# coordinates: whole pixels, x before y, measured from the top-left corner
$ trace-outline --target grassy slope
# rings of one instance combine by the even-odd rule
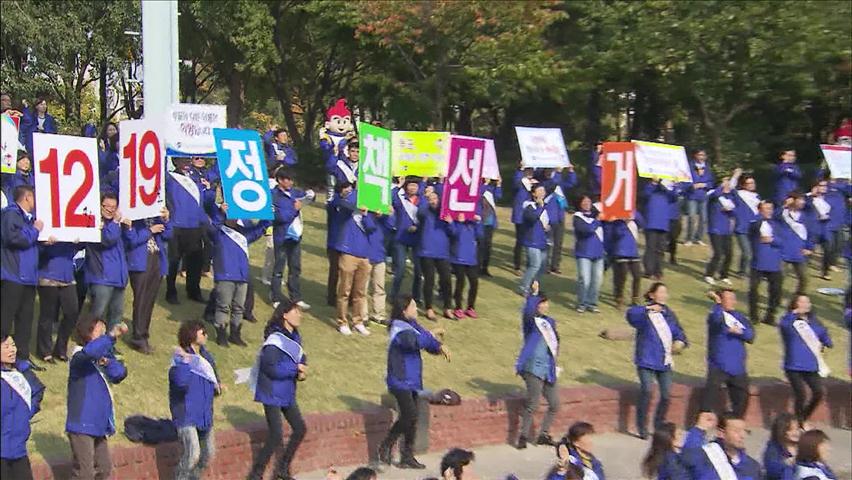
[[[336,411],[378,403],[384,387],[386,337],[384,328],[376,327],[372,336],[344,338],[334,331],[333,309],[324,305],[327,268],[325,253],[325,214],[322,208],[306,208],[306,224],[302,263],[302,289],[306,300],[314,306],[303,319],[303,336],[310,361],[310,378],[300,385],[299,400],[303,412]],[[519,314],[522,298],[515,293],[517,278],[509,269],[513,237],[507,209],[500,208],[502,226],[494,238],[493,278],[481,281],[478,305],[479,319],[460,322],[439,321],[448,328],[448,344],[454,354],[451,365],[436,356],[425,359],[425,384],[433,388],[450,387],[465,396],[496,394],[522,389],[522,384],[513,373],[514,360],[519,348]],[[567,234],[562,276],[546,276],[542,286],[552,300],[551,313],[558,320],[563,346],[560,363],[565,370],[560,384],[633,382],[632,343],[607,341],[596,336],[602,328],[625,325],[623,318],[611,305],[611,274],[604,277],[602,314],[578,314],[571,309],[575,296],[575,263],[570,256],[573,240],[570,230]],[[174,308],[164,303],[161,291],[152,326],[152,344],[158,349],[153,356],[144,356],[122,346],[129,372],[127,379],[113,390],[117,405],[118,426],[128,414],[169,417],[167,372],[179,322],[199,317],[203,306],[186,301]],[[705,374],[705,331],[704,320],[709,304],[704,295],[707,286],[700,280],[710,247],[681,248],[681,265],[666,275],[673,295],[671,302],[693,345],[676,359],[677,381],[699,381]],[[258,296],[255,312],[261,323],[244,325],[244,334],[251,346],[247,348],[210,346],[228,389],[215,403],[215,420],[218,428],[262,420],[262,409],[255,403],[244,385],[233,385],[233,369],[251,366],[270,307],[265,301],[267,289],[256,281]],[[40,375],[48,389],[34,427],[30,447],[36,457],[69,455],[64,433],[66,366],[57,365]],[[829,364],[838,378],[846,378],[849,337],[842,325],[841,298],[815,295],[814,300],[835,341],[835,348],[826,355]],[[778,377],[781,347],[776,329],[760,325],[756,342],[749,350],[749,371],[753,378]],[[263,240],[252,245],[253,276],[259,275],[264,249]],[[812,276],[809,287],[843,286],[838,273],[832,283]],[[785,297],[793,288],[795,279],[785,278]],[[743,280],[735,280],[735,288],[744,292],[747,286]],[[212,279],[203,279],[205,294],[212,286]],[[112,440],[116,444],[128,442],[120,433]],[[125,312],[129,314],[131,294],[128,290]]]

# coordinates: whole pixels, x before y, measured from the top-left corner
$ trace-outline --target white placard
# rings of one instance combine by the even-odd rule
[[[852,179],[852,147],[843,145],[820,145],[822,152],[831,171],[831,178],[837,178]]]
[[[163,140],[156,127],[157,123],[150,120],[127,120],[120,123],[119,207],[122,215],[133,220],[155,217],[159,216],[164,204],[163,194],[165,190],[165,149]]]
[[[226,107],[219,105],[187,104],[175,104],[169,109],[160,131],[164,132],[167,155],[174,157],[201,156],[215,157],[216,153],[216,147],[213,132],[213,128],[226,128]]]
[[[8,113],[2,113],[2,123],[0,123],[0,172],[13,174],[16,172],[17,154],[19,150],[23,148],[19,140],[19,130],[18,125]]]
[[[44,227],[39,236],[39,240],[47,240],[51,235],[59,241],[101,242],[100,190],[97,142],[95,138],[51,134],[33,133],[36,206],[36,217],[44,222]]]
[[[519,144],[522,160],[522,167],[542,168],[567,167],[571,165],[560,128],[540,128],[516,126],[515,129]]]
[[[659,143],[633,140],[637,170],[640,177],[666,179],[678,182],[693,182],[684,146],[671,145]]]
[[[493,139],[484,139],[486,143],[482,174],[482,178],[487,179],[494,179],[498,180],[501,179],[495,145]]]

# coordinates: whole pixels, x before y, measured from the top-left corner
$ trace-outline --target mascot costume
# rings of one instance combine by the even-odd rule
[[[347,177],[346,173],[355,173],[355,168],[348,162],[346,143],[356,136],[351,113],[346,104],[346,99],[342,98],[336,101],[334,105],[327,110],[325,123],[319,134],[319,143],[327,171],[328,195],[329,202],[332,198],[335,186],[341,176]]]

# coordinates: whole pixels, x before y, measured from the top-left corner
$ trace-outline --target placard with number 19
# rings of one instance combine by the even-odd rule
[[[44,222],[44,227],[39,236],[39,240],[46,240],[52,235],[59,241],[68,241],[99,242],[101,238],[100,194],[97,145],[95,138],[33,133],[35,176],[36,206],[36,217]]]
[[[165,181],[164,168],[165,150],[162,138],[156,131],[154,122],[147,120],[128,120],[120,122],[119,205],[122,215],[133,220],[160,216],[164,203]]]

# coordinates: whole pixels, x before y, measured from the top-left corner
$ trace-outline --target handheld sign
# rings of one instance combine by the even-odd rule
[[[391,131],[365,123],[359,122],[358,127],[360,142],[357,197],[357,207],[384,214],[390,213],[391,203],[390,197],[392,184],[391,145]]]
[[[501,179],[494,141],[493,139],[484,139],[486,143],[485,154],[482,173],[482,177],[491,180],[497,180]]]
[[[629,142],[604,142],[601,157],[601,201],[602,205],[601,220],[631,219],[634,215],[636,198],[636,173],[634,165],[634,145]]]
[[[17,154],[18,150],[22,148],[19,141],[19,132],[18,123],[7,113],[1,114],[0,133],[0,173],[16,173]]]
[[[39,240],[46,240],[53,235],[59,241],[101,242],[100,194],[98,165],[97,140],[93,138],[51,134],[33,133],[36,201],[36,217],[44,222],[44,227],[39,236]]]
[[[441,200],[441,218],[449,214],[455,221],[459,214],[463,215],[465,220],[471,220],[475,214],[477,204],[479,200],[484,156],[486,145],[485,140],[477,138],[453,135],[450,142],[449,174],[445,180],[443,194]]]
[[[217,158],[220,172],[223,198],[228,205],[227,218],[232,219],[250,219],[273,220],[273,215],[270,192],[260,136],[255,130],[225,129],[216,128],[212,131],[215,139]]]
[[[122,215],[133,220],[155,217],[159,216],[164,204],[163,194],[165,190],[165,150],[162,138],[157,131],[155,122],[147,120],[127,120],[120,123],[119,205]]]
[[[678,182],[685,182],[692,183],[692,178],[685,150],[683,146],[633,140],[635,159],[639,176],[645,178],[655,178],[666,179]]]
[[[167,112],[164,123],[165,141],[168,156],[176,156],[181,157],[194,156],[215,157],[217,153],[213,130],[219,128],[223,130],[226,126],[226,107],[221,105],[185,104],[173,104]]]
[[[521,153],[523,167],[542,168],[567,167],[571,165],[560,128],[540,128],[516,126],[515,129]]]
[[[852,179],[852,147],[843,145],[820,145],[824,157],[830,168],[832,178],[837,178]]]
[[[445,174],[449,150],[450,134],[446,132],[426,132],[392,131],[392,163],[394,176],[406,176],[437,177]]]

